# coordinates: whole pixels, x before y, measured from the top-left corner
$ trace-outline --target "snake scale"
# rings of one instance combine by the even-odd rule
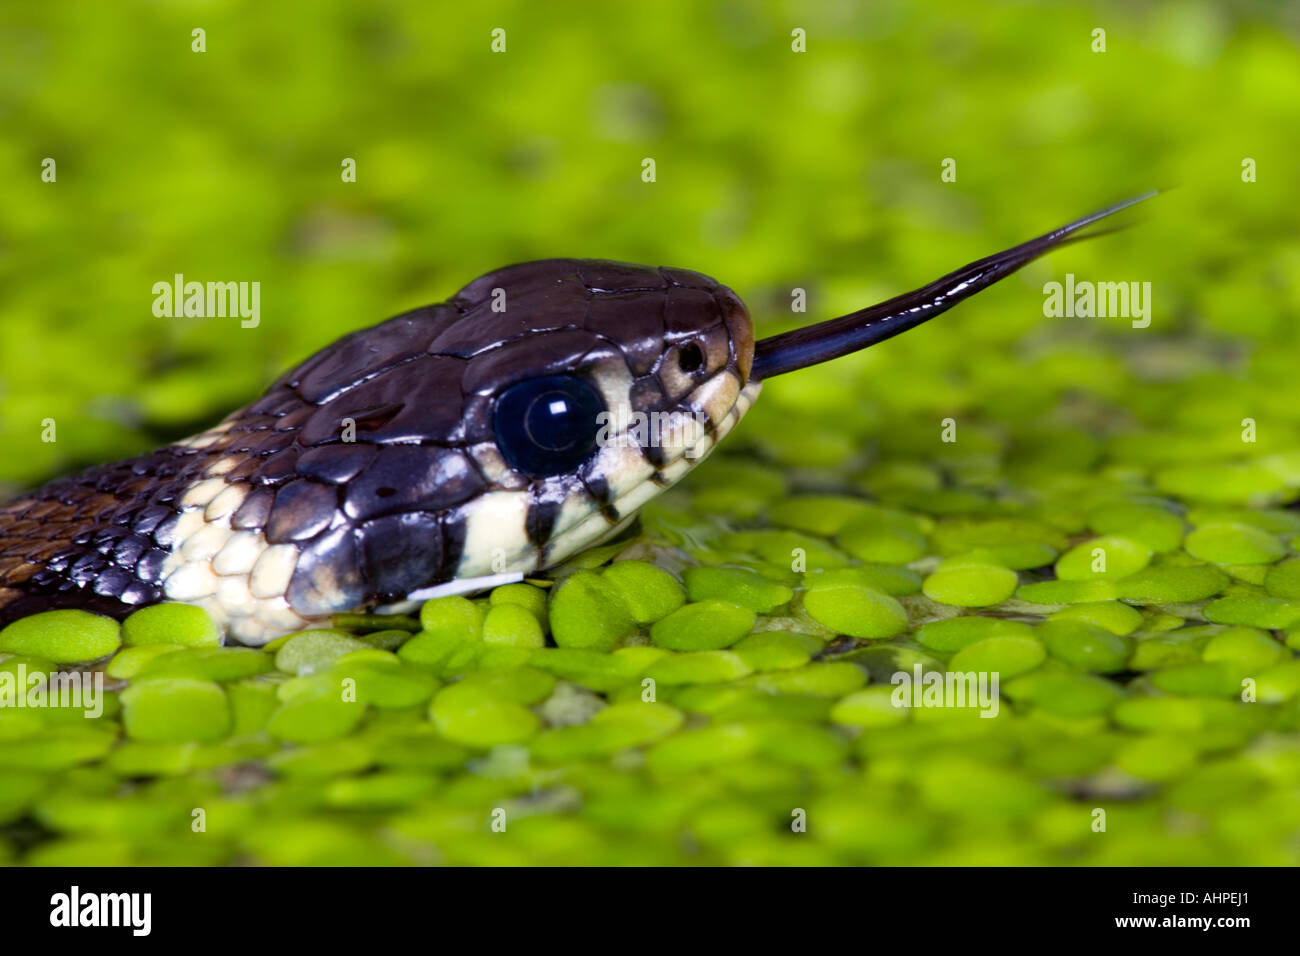
[[[434,584],[545,569],[621,531],[646,502],[689,472],[753,405],[764,379],[856,351],[924,322],[1062,244],[1087,237],[1084,228],[1145,198],[1147,194],[1097,212],[870,308],[756,342],[747,309],[733,291],[700,273],[598,260],[550,259],[509,266],[478,278],[444,303],[423,307],[346,335],[278,378],[259,399],[191,439],[51,482],[0,507],[0,624],[46,609],[76,607],[120,618],[151,602],[178,601],[203,606],[236,641],[256,646],[339,612],[390,605]],[[659,415],[666,424],[652,443],[635,426],[637,416]]]

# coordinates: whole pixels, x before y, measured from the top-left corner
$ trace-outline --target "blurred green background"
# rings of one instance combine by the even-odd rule
[[[751,307],[762,335],[883,299],[1110,202],[1152,187],[1176,187],[1142,208],[1134,228],[1059,252],[927,326],[849,359],[773,382],[720,455],[645,513],[650,538],[706,563],[734,561],[728,529],[773,525],[831,537],[834,514],[788,492],[847,491],[920,516],[934,529],[923,571],[948,554],[942,536],[967,519],[1031,518],[1073,543],[1099,532],[1095,508],[1114,501],[1156,502],[1198,528],[1225,520],[1266,530],[1294,570],[1300,481],[1300,237],[1295,186],[1300,145],[1300,15],[1293,4],[1229,3],[479,3],[473,7],[412,3],[45,3],[0,8],[0,485],[16,487],[198,430],[255,396],[278,372],[344,332],[450,295],[475,276],[509,262],[557,255],[602,257],[699,269],[732,286]],[[1250,602],[1245,620],[1282,659],[1259,705],[1236,702],[1237,688],[1177,689],[1168,662],[1198,667],[1211,613],[1200,602],[1150,601],[1134,641],[1175,655],[1113,678],[1117,696],[1187,696],[1192,718],[1173,728],[1054,712],[1051,701],[1020,700],[980,739],[920,724],[850,736],[863,761],[828,760],[797,792],[814,807],[813,845],[768,831],[789,806],[780,759],[703,767],[667,784],[641,780],[634,761],[572,774],[589,801],[606,788],[605,817],[538,810],[536,843],[509,851],[474,829],[506,770],[475,761],[407,822],[452,862],[1296,863],[1299,859],[1300,593],[1273,588],[1259,563],[1224,567],[1222,594]],[[238,851],[268,862],[375,862],[374,816],[358,811],[324,834],[298,813],[325,800],[316,780],[271,789],[263,833]],[[1044,318],[1042,284],[1070,272],[1081,279],[1152,282],[1153,321]],[[178,272],[195,281],[260,281],[262,320],[155,318],[152,285]],[[222,844],[199,851],[165,842],[137,859],[244,860]],[[208,776],[160,781],[155,794],[189,808]],[[1086,814],[1100,800],[1124,840],[1093,840]],[[435,831],[459,799],[474,807],[459,837]],[[1018,599],[986,613],[1024,619],[1052,610]],[[895,666],[920,652],[906,634],[882,649]],[[43,861],[85,860],[82,844],[54,843]],[[911,595],[912,623],[946,611]],[[938,443],[940,420],[960,422],[956,445]],[[789,312],[794,287],[808,290],[808,315]],[[510,778],[522,795],[558,776]],[[1161,568],[1199,565],[1175,545]],[[646,816],[653,794],[682,807]],[[57,160],[57,183],[40,181],[43,158]],[[58,442],[41,442],[43,419],[58,421]],[[206,29],[206,53],[191,52],[193,28]],[[807,53],[791,52],[793,29],[806,30]],[[340,180],[345,157],[357,160],[357,182]],[[956,159],[957,181],[940,181],[943,159]],[[1257,442],[1241,441],[1245,417],[1258,422]],[[506,53],[491,52],[493,29],[506,30]],[[645,157],[657,161],[657,182],[640,179]],[[1242,182],[1243,159],[1255,160],[1258,181]],[[1106,30],[1106,53],[1092,52],[1095,29]],[[1051,581],[1045,565],[1019,582]]]
[[[575,254],[681,266],[712,274],[741,293],[765,331],[789,320],[790,288],[809,289],[809,319],[863,306],[1120,197],[1154,186],[1180,187],[1151,206],[1142,228],[1064,253],[925,329],[833,370],[851,408],[862,368],[884,377],[919,361],[936,386],[968,372],[977,348],[1011,349],[1033,334],[1101,347],[1121,324],[1042,318],[1041,282],[1070,272],[1155,283],[1155,322],[1128,344],[1205,331],[1245,362],[1253,341],[1294,342],[1300,275],[1294,182],[1300,134],[1299,18],[1279,3],[1180,3],[791,3],[521,4],[165,2],[4,4],[0,22],[0,480],[17,484],[137,450],[207,424],[256,394],[277,372],[343,332],[448,295],[475,276],[510,261]],[[246,330],[230,319],[155,319],[151,286],[179,272],[191,279],[261,281],[262,326]],[[957,182],[939,182],[943,158],[957,159]],[[1257,160],[1258,182],[1241,182],[1242,157]],[[641,182],[642,158],[657,160],[657,183]],[[58,443],[40,441],[44,418],[58,421]],[[192,28],[206,29],[207,53],[191,52]],[[40,181],[43,158],[57,160],[57,183]],[[792,29],[807,30],[807,53],[791,52]],[[342,158],[357,160],[357,182],[341,182]],[[491,30],[506,30],[507,52],[491,53]],[[1107,30],[1107,52],[1092,53],[1092,29]]]

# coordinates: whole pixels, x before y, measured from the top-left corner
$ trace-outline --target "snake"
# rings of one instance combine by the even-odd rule
[[[121,619],[142,606],[174,601],[203,607],[235,643],[256,646],[346,612],[400,607],[442,585],[471,594],[483,580],[540,573],[623,532],[644,505],[698,466],[754,404],[766,380],[858,351],[919,325],[1064,244],[1112,230],[1086,228],[1154,194],[1144,193],[965,266],[919,288],[861,310],[756,341],[749,311],[732,289],[696,271],[592,259],[554,258],[516,264],[486,273],[448,299],[346,334],[279,377],[260,397],[204,432],[144,454],[53,480],[0,506],[0,625],[45,610],[76,608]]]

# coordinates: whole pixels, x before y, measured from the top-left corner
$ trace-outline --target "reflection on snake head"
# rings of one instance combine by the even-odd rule
[[[0,509],[0,621],[52,607],[82,607],[120,616],[143,604],[172,599],[203,605],[240,641],[259,644],[335,612],[393,604],[443,582],[544,569],[618,532],[654,496],[689,472],[752,406],[764,379],[856,351],[927,320],[1061,244],[1081,238],[1084,227],[1138,200],[1130,200],[973,264],[880,305],[755,343],[748,312],[733,291],[698,273],[594,260],[552,259],[511,266],[478,278],[445,303],[421,308],[345,336],[284,375],[257,401],[189,441],[51,483]]]

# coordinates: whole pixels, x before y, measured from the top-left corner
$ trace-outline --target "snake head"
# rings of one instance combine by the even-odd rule
[[[231,518],[232,528],[262,531],[271,547],[294,548],[293,572],[285,593],[292,611],[306,619],[359,606],[396,603],[412,592],[447,580],[545,568],[617,532],[647,501],[688,472],[747,411],[760,386],[748,381],[755,345],[748,313],[735,293],[699,273],[594,260],[554,259],[509,266],[480,277],[443,304],[415,310],[341,339],[281,378],[258,403],[235,415],[215,442],[229,446],[232,435],[269,415],[290,433],[276,452],[282,475],[253,489]],[[242,460],[224,474],[257,480]]]

